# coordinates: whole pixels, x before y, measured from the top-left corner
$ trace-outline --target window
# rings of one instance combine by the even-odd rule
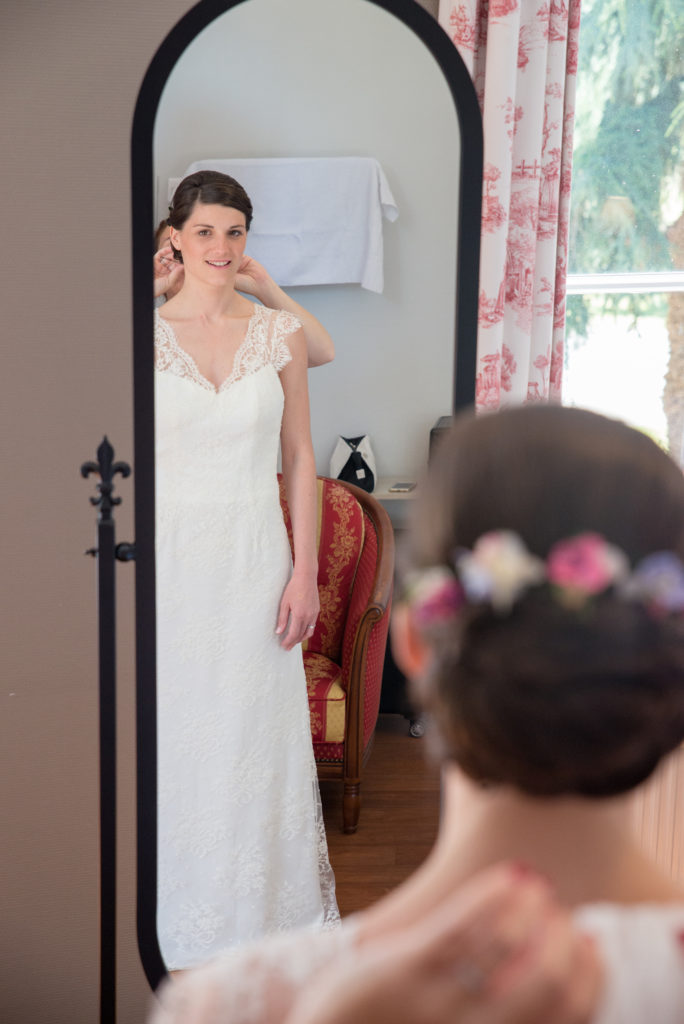
[[[566,359],[563,388],[563,403],[584,406],[624,419],[649,433],[681,461],[684,442],[684,91],[684,6],[677,0],[583,0],[581,24],[571,206]]]

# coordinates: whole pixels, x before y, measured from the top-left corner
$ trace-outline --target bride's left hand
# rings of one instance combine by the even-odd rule
[[[277,636],[283,634],[281,644],[286,650],[290,650],[297,644],[310,637],[313,633],[320,608],[316,577],[309,573],[298,574],[295,570],[284,591],[281,599],[276,629]]]

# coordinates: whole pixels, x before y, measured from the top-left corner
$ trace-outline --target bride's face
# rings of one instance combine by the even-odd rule
[[[214,284],[224,284],[234,281],[245,250],[247,234],[245,215],[238,210],[217,204],[196,203],[181,229],[171,229],[172,245],[182,253],[186,276],[194,276],[207,283]]]

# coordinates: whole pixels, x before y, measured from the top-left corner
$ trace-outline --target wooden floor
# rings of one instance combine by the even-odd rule
[[[331,864],[335,873],[338,903],[342,917],[374,902],[406,878],[424,860],[434,841],[437,832],[439,811],[439,773],[437,767],[428,765],[424,757],[425,740],[408,735],[408,720],[398,715],[380,715],[373,747],[361,784],[362,805],[357,833],[349,835],[342,834],[342,785],[336,782],[322,782],[321,792]]]
[[[397,715],[380,715],[373,748],[361,786],[362,806],[357,833],[349,835],[342,834],[342,788],[340,783],[326,782],[320,785],[331,862],[336,878],[338,905],[343,916],[361,909],[377,900],[402,881],[424,860],[436,836],[439,812],[439,774],[436,767],[428,765],[424,757],[424,739],[409,737],[407,719]],[[684,750],[683,746],[661,768],[649,783],[633,800],[633,823],[641,846],[670,876],[684,887]]]

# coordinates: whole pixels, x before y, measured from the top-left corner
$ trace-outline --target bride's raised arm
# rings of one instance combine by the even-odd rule
[[[276,632],[283,635],[282,644],[288,650],[312,633],[319,610],[317,583],[316,520],[316,469],[311,439],[307,374],[307,356],[306,341],[303,330],[299,329],[288,336],[287,343],[293,358],[280,373],[285,399],[281,433],[282,470],[292,525],[294,548],[294,567],[292,576],[285,589],[280,606]]]

